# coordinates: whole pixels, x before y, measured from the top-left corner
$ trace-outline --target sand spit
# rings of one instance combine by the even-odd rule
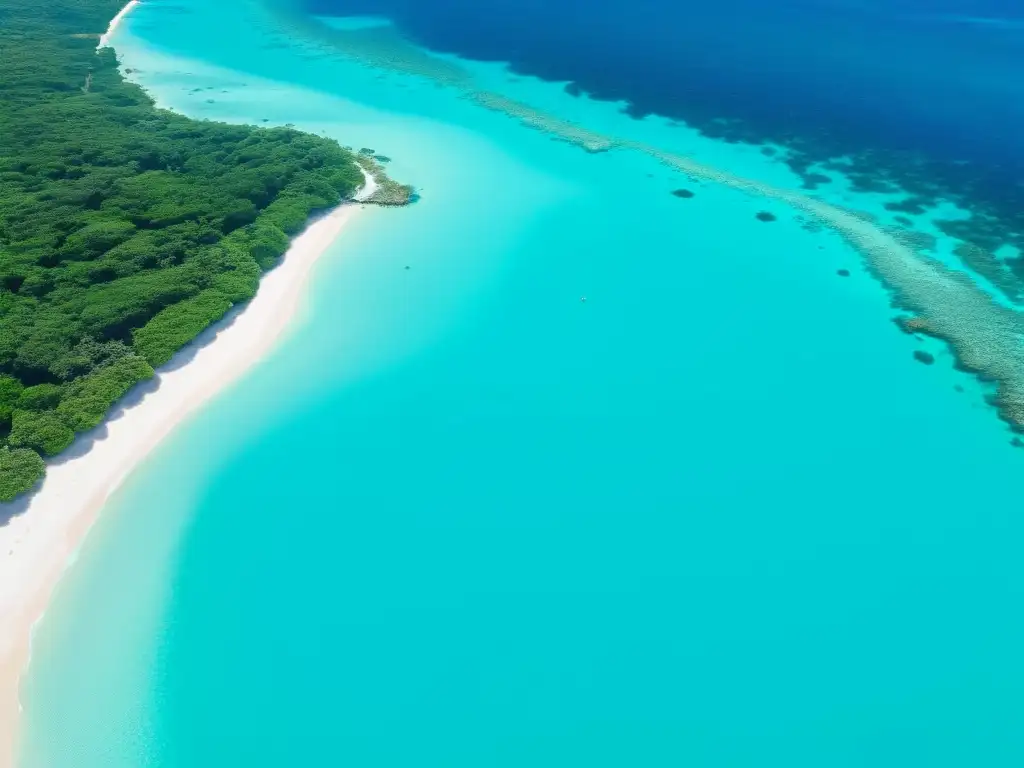
[[[24,502],[0,506],[0,521],[11,518],[0,530],[0,768],[13,768],[20,707],[18,697],[20,679],[27,662],[32,626],[43,614],[55,586],[71,557],[83,540],[105,502],[127,476],[177,426],[261,360],[279,342],[302,303],[314,264],[331,246],[361,207],[346,204],[313,223],[295,239],[280,265],[262,279],[257,296],[236,314],[211,328],[157,372],[157,377],[129,394],[114,419],[79,437],[63,459],[50,465],[40,490]]]

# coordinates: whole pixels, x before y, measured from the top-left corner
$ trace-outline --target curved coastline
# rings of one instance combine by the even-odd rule
[[[992,722],[1000,707],[984,703],[985,686],[955,687],[962,673],[989,674],[1009,692],[1020,688],[1010,649],[971,639],[991,628],[1019,640],[1011,618],[985,614],[1013,593],[1012,527],[989,524],[1020,455],[1002,445],[1001,426],[934,343],[938,365],[929,369],[909,359],[917,340],[892,332],[887,298],[839,236],[800,233],[812,214],[662,168],[636,147],[592,156],[402,76],[414,118],[390,123],[388,87],[349,63],[278,59],[256,65],[261,36],[254,34],[214,61],[204,59],[209,39],[189,34],[228,14],[164,16],[145,4],[114,41],[168,106],[190,115],[189,87],[215,85],[205,114],[293,121],[393,154],[430,196],[384,232],[321,292],[333,299],[271,359],[209,409],[263,386],[318,374],[338,380],[242,451],[209,448],[217,473],[158,510],[197,523],[184,539],[153,532],[131,507],[159,491],[183,450],[215,436],[196,419],[165,444],[115,496],[39,625],[25,682],[21,758],[45,768],[143,764],[312,764],[342,748],[356,762],[371,762],[397,721],[411,732],[395,766],[459,752],[489,762],[472,743],[513,744],[523,764],[574,752],[613,766],[619,755],[701,763],[699,750],[672,747],[675,716],[741,735],[749,750],[708,743],[706,762],[799,763],[843,762],[842,747],[888,733],[918,733],[959,713]],[[449,275],[481,297],[411,357],[376,301],[356,311],[344,298],[379,285],[403,327],[419,325]],[[529,720],[542,695],[568,714],[600,710],[602,731],[543,738],[571,719]],[[415,702],[409,693],[430,682],[454,701],[428,700],[438,717],[403,722],[367,702]],[[452,240],[478,194],[481,226],[463,233],[466,258],[495,260],[491,286],[467,271]],[[509,206],[508,220],[565,212],[559,224],[522,226],[521,245],[508,246],[498,206],[532,193],[538,200]],[[271,493],[277,468],[303,477],[288,516]],[[473,686],[486,677],[492,690],[527,692],[492,714]],[[902,712],[899,705],[941,687],[961,702]],[[463,160],[483,177],[507,179],[491,199],[464,175]],[[446,141],[457,127],[496,145],[492,152]],[[662,498],[681,510],[717,506],[716,514],[643,514]],[[274,705],[304,699],[305,679],[327,694],[315,709]],[[633,723],[653,714],[662,730],[616,732],[617,714]],[[568,109],[551,111],[616,136],[631,134]],[[130,643],[123,638],[131,603],[150,608]],[[591,181],[608,181],[599,200],[564,201]],[[352,339],[374,346],[387,360],[362,367]],[[617,498],[636,509],[618,526],[602,519]],[[509,89],[525,103],[543,105],[546,85]],[[152,581],[118,595],[135,561]],[[626,407],[627,376],[645,386],[644,404]],[[324,98],[300,113],[296,96],[321,84]],[[349,627],[386,614],[397,618],[358,637]],[[633,253],[629,236],[647,232],[658,253]],[[849,226],[877,244],[877,227],[851,213]],[[446,125],[421,132],[419,116],[432,106]],[[293,661],[267,670],[281,685],[267,686],[259,668],[266,657]],[[883,765],[902,745],[902,735],[869,756]],[[587,441],[606,456],[572,465]],[[490,510],[513,525],[484,528],[478,520]],[[661,619],[681,598],[688,601],[677,625]],[[561,378],[560,414],[542,413]],[[674,185],[696,190],[689,204],[667,196]],[[661,468],[662,436],[679,461]],[[966,742],[951,736],[929,750],[934,755]],[[909,275],[924,258],[914,247],[903,263]],[[493,257],[477,242],[485,227],[496,246]],[[776,224],[754,223],[761,208],[777,213]],[[974,455],[960,470],[941,454]],[[430,651],[434,640],[450,651],[450,665]],[[573,609],[593,587],[592,613]],[[662,480],[702,491],[657,491]],[[582,511],[557,527],[558,507]],[[491,504],[486,493],[508,482],[508,492]],[[673,527],[665,518],[716,518]],[[669,387],[655,388],[647,372],[662,372]],[[643,475],[619,475],[632,457]],[[627,675],[656,685],[613,685]],[[836,266],[851,267],[853,279],[834,279]],[[166,560],[148,557],[151,535]],[[687,712],[668,708],[681,698],[694,702]],[[287,447],[316,446],[305,460]],[[540,172],[561,175],[549,191]],[[728,295],[699,301],[713,286]],[[729,168],[712,154],[704,168]],[[757,717],[745,733],[738,715]],[[246,401],[228,410],[245,419]]]
[[[292,244],[280,266],[265,276],[256,297],[238,312],[210,328],[157,372],[156,380],[132,392],[109,422],[79,437],[70,452],[73,457],[50,467],[40,490],[22,505],[13,507],[16,514],[0,531],[0,678],[0,768],[13,768],[20,706],[18,696],[21,676],[28,663],[32,628],[43,615],[56,584],[108,498],[161,441],[192,414],[255,365],[281,340],[300,308],[314,265],[330,248],[361,207],[347,203],[311,224]]]
[[[110,22],[106,31],[99,39],[97,48],[101,48],[109,45],[109,40],[125,17],[135,8],[139,5],[140,0],[130,0],[117,14]]]
[[[34,492],[0,505],[0,768],[15,768],[21,729],[21,686],[31,660],[32,635],[47,609],[55,589],[109,498],[122,484],[175,429],[260,362],[282,341],[299,313],[317,261],[332,248],[346,226],[365,205],[405,205],[411,190],[391,180],[370,156],[356,162],[365,182],[338,206],[314,215],[291,241],[276,266],[261,277],[257,294],[213,323],[156,369],[156,376],[132,388],[109,412],[100,426],[78,435],[67,451],[47,461],[47,474]],[[95,48],[113,47],[110,41],[127,16],[141,4],[141,0],[129,0],[111,19]]]
[[[66,454],[51,462],[41,488],[30,496],[0,507],[0,603],[0,768],[14,768],[21,708],[19,697],[21,681],[30,659],[31,637],[35,624],[43,617],[53,591],[109,497],[164,439],[193,414],[265,357],[288,331],[299,310],[316,261],[329,250],[362,206],[347,202],[313,221],[293,241],[278,266],[262,278],[257,296],[210,327],[159,369],[155,378],[133,389],[98,428],[79,436]],[[96,47],[105,47],[121,22],[140,2],[131,0],[114,17]],[[375,178],[361,167],[366,183],[352,198],[355,203],[371,201],[379,186]]]

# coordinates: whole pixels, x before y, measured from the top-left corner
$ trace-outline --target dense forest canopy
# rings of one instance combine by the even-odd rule
[[[70,445],[76,433],[99,425],[111,405],[229,308],[254,296],[261,272],[273,266],[312,212],[332,206],[353,192],[363,177],[351,154],[335,142],[289,129],[266,129],[196,121],[156,108],[142,90],[121,78],[113,49],[96,49],[99,36],[124,0],[0,0],[0,253],[0,500],[8,500],[34,486],[45,470],[41,456],[54,456]]]

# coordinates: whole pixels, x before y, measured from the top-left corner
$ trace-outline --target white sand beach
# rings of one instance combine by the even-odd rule
[[[158,372],[156,381],[141,385],[142,395],[130,393],[111,420],[90,433],[82,434],[65,455],[74,457],[51,464],[40,490],[18,505],[0,505],[0,522],[12,512],[18,513],[0,528],[0,768],[13,768],[20,706],[18,696],[21,677],[28,662],[32,627],[42,616],[55,586],[109,496],[156,445],[190,415],[264,357],[279,340],[300,307],[314,264],[330,247],[361,206],[345,204],[315,222],[294,240],[282,263],[263,278],[257,296],[233,316],[212,327]],[[373,192],[369,182],[356,199],[363,199]]]
[[[99,39],[98,47],[103,47],[109,45],[109,40],[119,25],[126,15],[139,5],[139,0],[130,0],[118,13],[111,21],[105,33]]]

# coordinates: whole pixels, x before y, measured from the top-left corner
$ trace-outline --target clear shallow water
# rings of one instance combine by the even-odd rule
[[[923,344],[894,330],[888,297],[838,236],[806,230],[787,208],[682,177],[638,154],[590,155],[472,104],[422,78],[383,73],[305,46],[281,47],[281,30],[252,3],[144,3],[114,40],[127,65],[167,105],[200,117],[294,124],[390,155],[392,175],[421,189],[422,202],[402,211],[368,211],[320,264],[306,321],[273,357],[171,441],[118,495],[39,631],[26,696],[25,766],[519,765],[1019,765],[1024,755],[1019,699],[1024,686],[1020,517],[1015,502],[1020,455],[970,379],[953,371],[946,351],[928,368],[910,357]],[[661,120],[632,121],[613,105],[571,98],[556,84],[506,75],[499,66],[460,62],[489,87],[600,130],[651,142],[784,187],[800,181],[750,148],[719,144]],[[854,194],[838,182],[833,197],[881,213],[880,198]],[[780,216],[770,224],[753,217],[766,207]],[[686,201],[668,194],[680,186],[697,192]]]

